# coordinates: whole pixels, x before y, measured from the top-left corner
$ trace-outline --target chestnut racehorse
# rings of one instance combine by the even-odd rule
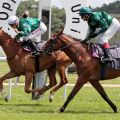
[[[30,56],[30,52],[24,50],[21,45],[9,35],[2,30],[0,30],[0,45],[3,49],[7,57],[7,62],[10,68],[10,72],[9,72],[0,78],[0,90],[2,93],[3,87],[3,82],[4,80],[23,75],[25,76],[25,87],[24,89],[26,93],[37,92],[38,92],[41,94],[47,90],[54,86],[50,93],[54,94],[53,93],[68,82],[66,77],[65,72],[66,67],[71,64],[71,60],[70,59],[64,52],[60,51],[54,52],[50,55],[46,56],[44,55],[39,57],[39,71],[43,71],[43,70],[47,69],[47,71],[49,78],[50,81],[48,85],[43,88],[39,89],[41,88],[30,89],[31,83],[36,72],[35,63],[35,58]],[[61,79],[59,84],[57,85],[56,77],[55,76],[57,70]]]
[[[106,102],[110,105],[114,112],[117,112],[117,108],[108,97],[100,83],[99,84],[101,73],[101,67],[102,67],[99,59],[92,57],[92,50],[90,49],[89,48],[88,44],[84,43],[81,43],[79,39],[79,41],[65,34],[61,31],[59,33],[55,33],[46,43],[44,47],[44,49],[45,53],[48,49],[49,48],[53,50],[53,51],[60,50],[60,49],[64,51],[71,59],[75,64],[77,68],[78,79],[77,80],[74,87],[64,104],[60,109],[60,112],[64,112],[68,104],[74,97],[82,87],[85,83],[90,82],[92,85],[99,93]],[[112,79],[120,76],[120,70],[110,69],[112,68],[107,67],[106,70],[105,76],[105,80],[110,79]]]

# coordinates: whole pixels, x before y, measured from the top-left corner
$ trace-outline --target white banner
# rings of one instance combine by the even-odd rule
[[[51,0],[41,0],[42,5],[42,9],[45,10],[50,10],[51,4]]]
[[[87,23],[82,20],[79,15],[79,10],[81,6],[84,7],[82,6],[87,6],[87,0],[62,0],[63,6],[65,10],[66,16],[66,21],[64,31],[64,33],[72,36],[79,39],[83,39],[81,40],[85,39],[88,29],[88,27]]]
[[[22,1],[20,0],[1,0],[0,3],[1,1],[0,6],[0,28],[1,26],[3,30],[9,34],[13,36],[15,35],[15,33],[13,29],[11,29],[10,25],[9,27],[7,21],[9,17],[9,16],[17,14],[16,13],[16,11],[20,2]]]

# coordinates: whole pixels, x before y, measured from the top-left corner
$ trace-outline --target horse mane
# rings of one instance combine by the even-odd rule
[[[81,43],[82,44],[88,45],[88,43],[83,40],[82,42],[81,39],[78,39],[70,35],[68,35],[64,33],[63,32],[64,29],[63,28],[59,31],[58,31],[53,35],[58,36],[62,34],[63,34],[76,41]]]
[[[21,44],[17,42],[13,37],[12,39],[12,36],[8,34],[8,33],[1,29],[0,30],[1,32],[2,30],[4,37],[6,37],[7,40],[11,41],[10,44],[11,42],[12,46],[16,46],[17,49],[19,47],[17,46],[21,46]],[[16,50],[16,49],[15,48],[15,50]]]
[[[1,27],[0,29],[9,39],[13,39],[11,35],[8,34],[8,33],[3,30],[2,29]]]

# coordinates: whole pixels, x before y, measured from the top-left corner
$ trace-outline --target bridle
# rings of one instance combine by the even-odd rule
[[[59,47],[60,46],[60,42],[59,41],[58,43],[58,39],[62,41],[60,37],[58,36],[55,38],[51,38],[53,39],[51,43],[49,48],[53,49],[51,48],[53,48],[57,41],[58,44],[59,43]],[[79,44],[76,42],[71,44],[70,44],[63,47],[62,48],[61,46],[59,50],[63,50],[75,44]],[[54,50],[52,50],[52,51],[53,51]]]
[[[53,48],[56,43],[57,42],[59,46],[61,46],[60,42],[58,41],[61,40],[62,41],[60,37],[58,36],[54,38],[53,36],[51,39],[52,42],[51,42],[49,47],[47,48],[46,48],[45,52],[48,54],[52,53],[54,51]],[[63,50],[76,44],[80,44],[78,42],[74,42],[74,43],[67,45],[63,47],[58,48],[60,49],[58,50]],[[78,51],[79,53],[80,48],[79,48],[74,52],[76,53],[72,55],[72,57],[74,60],[76,55],[77,56]]]

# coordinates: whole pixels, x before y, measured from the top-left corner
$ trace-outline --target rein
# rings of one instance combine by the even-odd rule
[[[59,49],[61,50],[65,49],[76,44],[80,44],[79,43],[75,43],[77,42],[70,44],[65,46]],[[73,56],[77,56],[78,51],[79,53],[79,47],[76,51],[75,49],[75,53],[72,57],[73,60],[75,60],[75,57]],[[61,40],[59,37],[57,38]]]
[[[67,45],[59,49],[61,50],[65,49],[75,44],[79,44],[77,43],[74,43]]]
[[[60,50],[66,49],[67,48],[75,44],[79,44],[75,42],[75,43],[70,44],[60,48]],[[61,40],[61,38],[59,37],[57,38]]]

